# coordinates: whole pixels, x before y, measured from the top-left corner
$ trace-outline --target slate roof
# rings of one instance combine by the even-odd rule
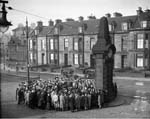
[[[41,36],[42,37],[47,35],[48,33],[53,27],[47,26],[43,26],[41,32],[39,32],[38,36]]]
[[[83,24],[87,27],[84,30],[84,34],[94,34],[98,33],[98,28],[100,20],[101,19],[93,19],[91,20],[85,20],[81,22],[77,21],[74,21],[62,22],[54,26],[54,28],[49,31],[48,34],[49,35],[53,35],[54,33],[55,26],[56,27],[60,28],[59,29],[59,35],[72,35],[80,33],[78,32],[78,28]],[[140,16],[136,15],[130,16],[114,17],[108,18],[108,23],[111,24],[115,24],[115,31],[122,31],[121,28],[121,23],[126,22],[131,23],[131,28],[129,29],[135,29],[140,28],[140,21],[145,20],[146,20],[150,21],[150,10],[149,12],[145,12],[141,13],[141,15]]]
[[[43,37],[47,37],[45,36],[49,33],[48,32],[52,30],[53,26],[42,26],[42,30],[38,33],[38,36]],[[39,30],[39,27],[38,26],[30,32],[29,36],[31,37],[35,35],[35,30]]]
[[[62,22],[56,25],[55,26],[48,34],[51,35],[49,34],[54,34],[54,30],[57,26],[60,30],[59,31],[59,35],[72,35],[80,33],[78,32],[78,28],[82,26],[83,24],[85,27],[84,34],[90,34],[97,33],[98,29],[99,19],[94,19],[92,20],[85,20],[81,22],[77,21]]]
[[[14,31],[26,31],[26,27],[22,26],[24,27],[18,27],[12,30],[12,31],[16,32]],[[30,27],[28,27],[29,32],[31,32],[33,29]]]

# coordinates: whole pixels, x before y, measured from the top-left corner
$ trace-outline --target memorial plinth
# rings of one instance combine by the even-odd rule
[[[113,69],[114,59],[114,55],[116,51],[116,50],[115,46],[111,43],[111,40],[109,34],[108,26],[108,22],[106,17],[102,17],[100,20],[99,27],[98,35],[98,39],[96,43],[93,47],[92,52],[95,59],[95,68],[96,70],[95,75],[96,89],[99,90],[99,89],[105,91],[106,93],[104,100],[105,102],[109,102],[113,100],[116,96],[116,87],[113,82]]]

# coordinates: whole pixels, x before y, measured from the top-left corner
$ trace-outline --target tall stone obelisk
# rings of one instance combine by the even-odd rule
[[[104,98],[105,102],[108,102],[114,99],[115,97],[115,91],[113,81],[113,69],[114,55],[116,51],[116,50],[115,46],[111,43],[111,41],[108,28],[108,22],[106,17],[102,17],[100,20],[99,26],[98,39],[96,43],[93,47],[92,51],[93,55],[95,58],[95,65],[96,73],[95,75],[96,89],[106,90],[107,94]]]

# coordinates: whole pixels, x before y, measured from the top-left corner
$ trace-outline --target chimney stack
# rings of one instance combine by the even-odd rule
[[[137,11],[137,15],[140,16],[141,12],[142,14],[143,12],[141,7],[138,7],[138,10],[135,11]]]
[[[60,19],[56,19],[55,22],[55,24],[58,24],[62,22],[62,20]]]
[[[104,15],[108,18],[112,17],[111,16],[111,15],[112,14],[108,13]]]
[[[91,20],[96,19],[96,17],[91,15],[92,16],[88,16],[88,19]]]
[[[43,27],[43,22],[42,21],[38,21],[37,24],[37,25],[39,32],[41,32]]]
[[[71,18],[67,18],[66,21],[68,22],[73,21],[75,20]]]
[[[51,20],[49,20],[48,24],[49,22],[49,26],[54,26],[54,22]]]
[[[150,9],[146,9],[145,11],[146,13],[150,13]]]
[[[43,22],[42,21],[38,21],[37,24],[38,27],[42,27],[43,26]]]
[[[79,19],[80,22],[84,20],[84,17],[82,16],[80,16]]]
[[[117,17],[122,17],[122,14],[117,12],[116,12],[112,14],[114,15],[112,16]]]

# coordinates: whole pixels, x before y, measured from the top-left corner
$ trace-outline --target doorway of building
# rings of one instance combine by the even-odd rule
[[[44,63],[44,56],[45,56],[43,52],[42,54],[42,66]]]
[[[90,56],[90,65],[93,69],[95,66],[95,60],[92,54]]]
[[[64,54],[64,65],[67,66],[68,64],[68,54]]]

